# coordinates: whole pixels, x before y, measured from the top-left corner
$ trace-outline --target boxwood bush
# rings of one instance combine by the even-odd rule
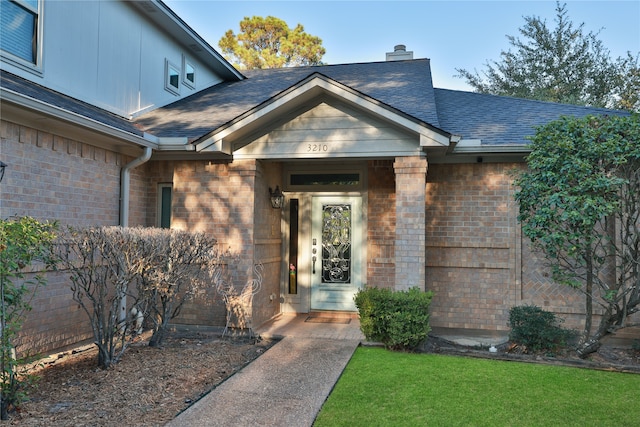
[[[388,289],[371,287],[360,290],[355,297],[355,303],[360,315],[360,327],[367,340],[383,343],[386,348],[401,350],[414,350],[425,341],[430,331],[429,320],[429,308],[432,298],[433,292],[423,292],[417,288],[412,288],[407,291],[393,291]]]
[[[533,352],[552,351],[562,346],[566,345],[567,341],[574,335],[573,331],[565,329],[560,326],[564,319],[558,317],[553,313],[542,309],[533,305],[511,307],[509,314],[509,320],[508,324],[512,329],[510,333],[509,338],[512,342],[523,345],[528,352]]]

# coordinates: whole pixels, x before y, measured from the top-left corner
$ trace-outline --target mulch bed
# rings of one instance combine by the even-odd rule
[[[86,346],[45,359],[37,374],[41,377],[36,387],[29,391],[29,399],[18,410],[10,414],[8,425],[37,426],[162,426],[229,377],[265,352],[274,342],[265,340],[257,342],[244,338],[220,338],[220,334],[196,332],[170,334],[161,348],[148,347],[148,340],[142,340],[129,348],[119,363],[106,370],[97,368],[97,352],[95,346]]]
[[[592,354],[585,359],[581,359],[574,351],[566,350],[560,351],[556,354],[528,354],[526,350],[512,343],[508,342],[497,347],[497,352],[491,353],[487,349],[464,346],[436,336],[430,336],[427,342],[421,350],[422,352],[464,356],[496,360],[513,361],[563,366],[570,366],[583,368],[632,373],[640,373],[640,351],[631,347],[615,347],[608,345],[603,345],[598,352]]]

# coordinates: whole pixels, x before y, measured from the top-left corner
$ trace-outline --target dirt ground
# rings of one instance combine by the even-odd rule
[[[11,414],[9,425],[36,426],[162,426],[225,379],[265,352],[275,342],[232,338],[221,339],[217,334],[199,332],[170,334],[162,348],[149,348],[146,341],[140,341],[129,348],[120,362],[107,371],[96,368],[96,351],[94,346],[88,346],[43,360],[38,386],[29,392],[29,401],[23,404],[19,411]],[[640,351],[627,347],[618,348],[606,346],[585,361],[568,352],[552,356],[523,354],[522,349],[505,344],[499,348],[498,354],[491,354],[485,349],[469,348],[435,337],[430,337],[423,351],[428,352],[562,365],[640,373]]]
[[[36,387],[29,391],[29,401],[23,404],[19,410],[10,414],[9,425],[34,426],[162,426],[224,380],[266,351],[274,342],[262,340],[255,344],[253,339],[220,337],[211,333],[173,333],[166,339],[162,348],[150,348],[146,340],[135,343],[127,349],[121,361],[108,370],[97,369],[97,352],[94,346],[86,346],[45,359],[38,372],[40,378]]]

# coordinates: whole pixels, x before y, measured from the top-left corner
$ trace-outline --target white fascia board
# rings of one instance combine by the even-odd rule
[[[227,143],[224,139],[212,136],[194,146],[194,150],[198,152],[214,152],[221,153],[229,155],[231,154],[231,144]]]
[[[41,101],[35,98],[29,97],[11,90],[0,87],[0,100],[10,102],[23,108],[33,110],[97,132],[128,142],[144,147],[148,147],[154,149],[158,149],[158,144],[151,139],[146,137],[133,134],[95,120],[50,104]]]
[[[159,137],[145,132],[144,135],[145,138],[158,144],[157,151],[195,151],[195,147],[191,144],[188,143],[188,138],[184,137]]]
[[[445,147],[449,146],[450,138],[438,133],[425,128],[426,132],[420,132],[420,147]]]
[[[449,146],[449,138],[436,132],[421,124],[408,119],[385,108],[369,100],[358,94],[345,89],[324,78],[317,76],[275,99],[270,103],[215,133],[205,140],[196,145],[196,151],[213,151],[208,148],[215,142],[223,139],[234,132],[287,104],[308,91],[315,89],[321,89],[338,97],[386,119],[404,128],[420,135],[420,146]]]
[[[471,154],[494,153],[527,153],[531,151],[529,144],[513,144],[491,145],[483,145],[481,139],[461,139],[455,147],[452,153],[455,154]]]

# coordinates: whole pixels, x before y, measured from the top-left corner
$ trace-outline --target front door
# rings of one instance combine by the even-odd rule
[[[311,310],[355,311],[354,295],[363,284],[362,259],[362,202],[361,197],[349,196],[314,196],[312,203],[312,230],[311,249],[312,253]]]

